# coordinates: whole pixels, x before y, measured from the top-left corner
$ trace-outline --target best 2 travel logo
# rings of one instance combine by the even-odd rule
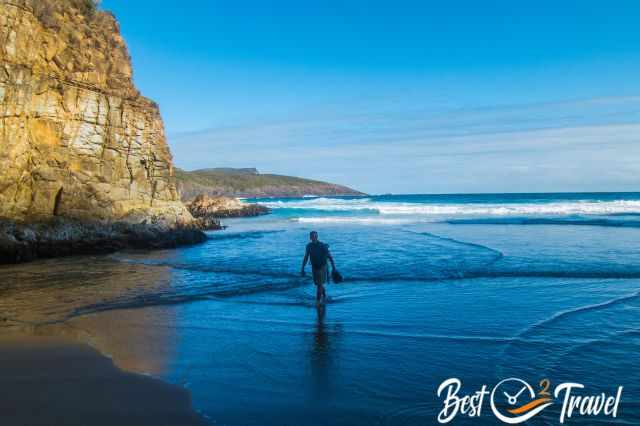
[[[457,416],[478,417],[482,415],[485,400],[488,396],[491,412],[496,418],[506,424],[518,424],[526,421],[539,414],[548,407],[554,404],[561,404],[559,423],[564,424],[568,419],[583,416],[607,416],[613,418],[617,417],[623,386],[618,386],[617,390],[611,394],[602,393],[596,394],[588,394],[584,392],[585,386],[580,383],[566,382],[558,384],[551,393],[551,382],[545,378],[540,381],[536,390],[527,382],[518,378],[507,378],[496,384],[490,392],[485,384],[478,390],[472,393],[462,393],[462,381],[456,378],[449,378],[441,383],[437,391],[437,396],[443,399],[443,406],[437,417],[438,422],[442,424],[452,422]]]

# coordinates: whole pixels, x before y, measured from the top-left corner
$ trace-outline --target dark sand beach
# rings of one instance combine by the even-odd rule
[[[191,408],[191,398],[186,390],[146,376],[125,372],[117,368],[112,361],[92,348],[61,337],[14,335],[0,338],[0,387],[2,394],[0,405],[3,426],[60,425],[70,426],[75,425],[206,425],[204,419]]]

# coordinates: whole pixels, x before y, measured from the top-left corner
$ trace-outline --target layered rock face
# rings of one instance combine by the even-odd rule
[[[163,124],[156,104],[140,95],[133,84],[130,58],[115,18],[107,12],[88,12],[79,7],[90,0],[0,0],[0,217],[26,222],[56,217],[109,221],[122,220],[132,223],[162,222],[168,227],[189,223],[193,218],[181,203],[173,177],[172,157],[165,139]]]

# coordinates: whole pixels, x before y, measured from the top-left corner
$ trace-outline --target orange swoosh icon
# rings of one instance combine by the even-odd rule
[[[549,398],[540,398],[532,401],[520,407],[513,409],[507,410],[509,413],[517,415],[528,411],[540,405],[548,402],[552,400]]]

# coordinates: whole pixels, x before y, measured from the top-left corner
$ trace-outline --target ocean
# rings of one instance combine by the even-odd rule
[[[640,424],[640,193],[569,193],[565,194],[383,195],[379,196],[250,200],[268,205],[273,213],[259,218],[226,220],[227,230],[211,233],[205,244],[173,250],[120,252],[111,255],[62,258],[0,268],[1,328],[39,333],[60,333],[81,338],[112,357],[118,366],[189,388],[195,408],[217,425],[435,425],[444,399],[436,394],[440,384],[451,377],[461,380],[460,397],[512,377],[526,381],[538,392],[547,378],[551,389],[563,382],[583,383],[580,395],[612,395],[623,385],[617,417],[573,415],[566,424]],[[328,244],[345,282],[328,285],[326,306],[317,309],[310,273],[301,278],[299,270],[310,230],[318,230],[321,241]],[[458,413],[452,424],[500,424],[493,413],[487,396],[477,417]],[[558,424],[563,402],[556,397],[554,403],[532,419],[528,424]]]

